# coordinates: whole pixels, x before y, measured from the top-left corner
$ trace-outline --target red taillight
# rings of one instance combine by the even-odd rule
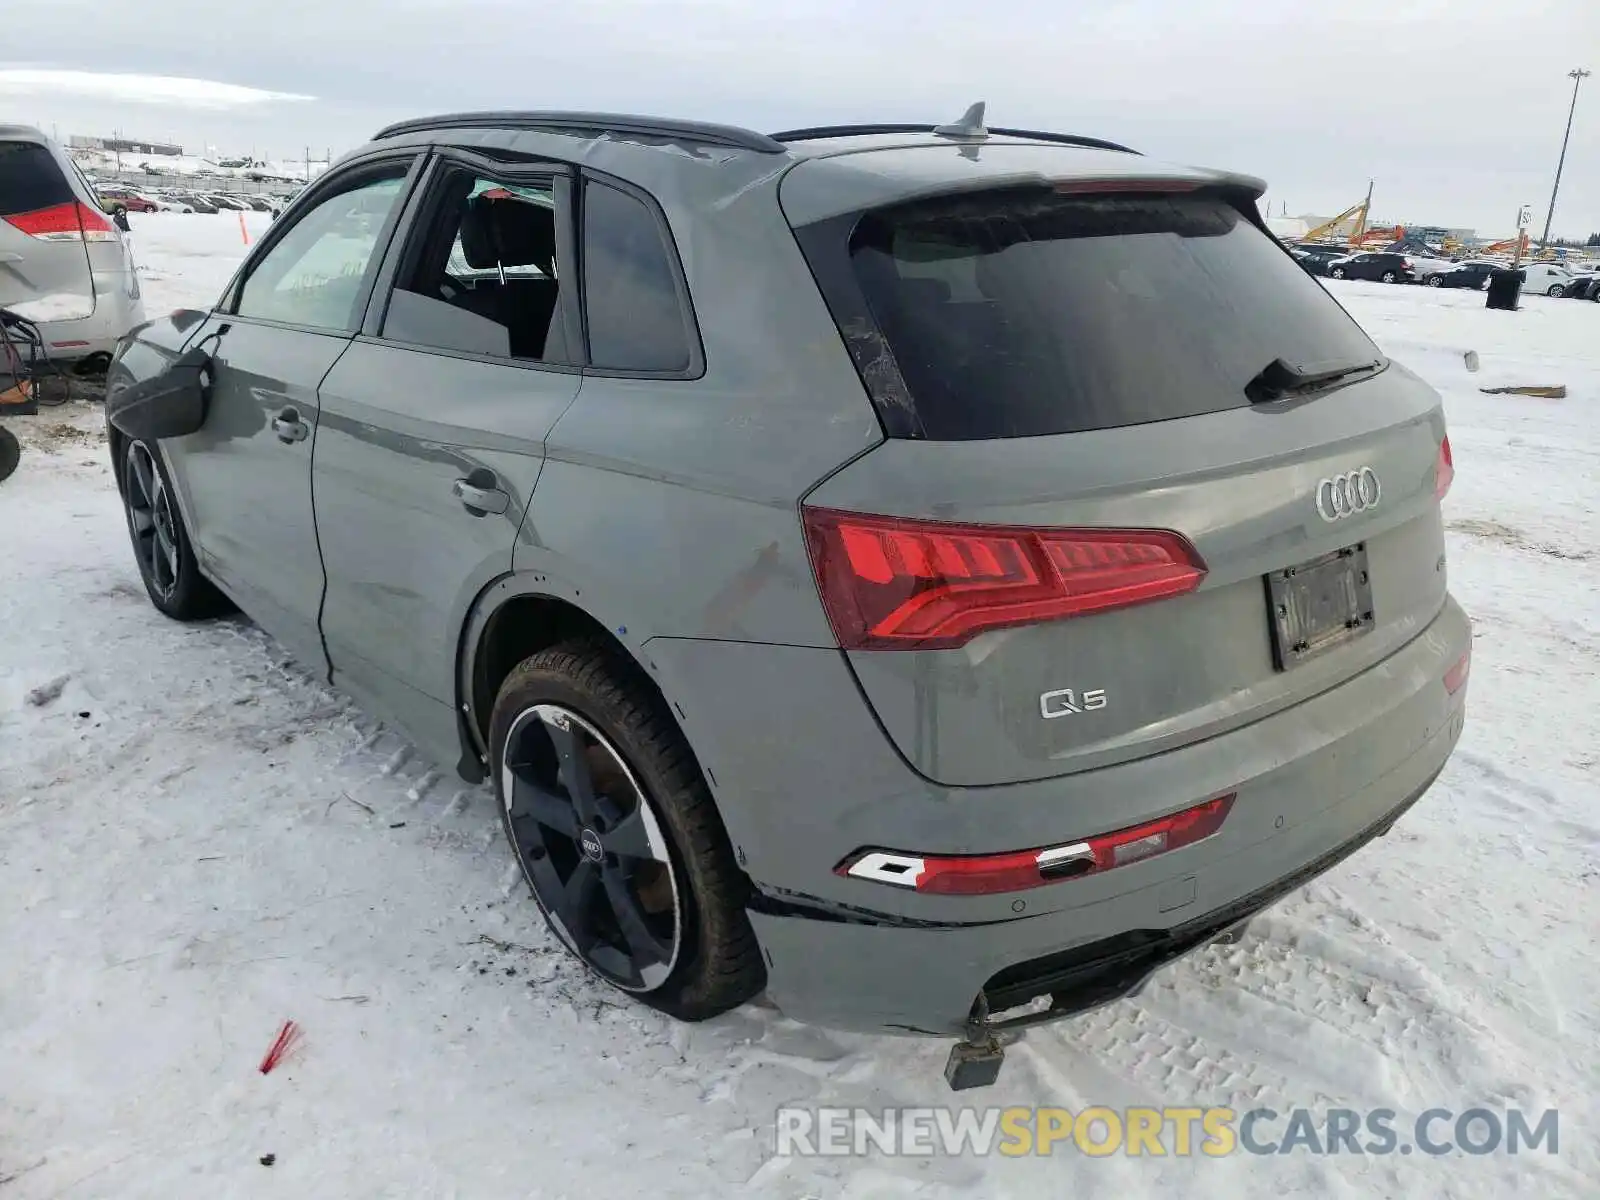
[[[803,511],[807,540],[823,603],[841,646],[850,649],[926,649],[958,647],[985,630],[1087,614],[1182,594],[1198,587],[1206,568],[1193,547],[1179,534],[1164,530],[1056,529],[959,525],[810,508]]]
[[[1436,467],[1435,494],[1436,500],[1442,500],[1451,487],[1454,475],[1453,458],[1448,436],[1440,443]]]
[[[971,895],[1020,891],[1099,873],[1191,845],[1218,832],[1236,799],[1231,793],[1150,822],[1068,844],[993,855],[929,856],[878,850],[861,851],[850,856],[835,869],[838,875],[896,886],[928,894]]]
[[[114,226],[105,215],[77,201],[73,201],[46,208],[12,215],[3,219],[25,234],[43,240],[112,241],[117,235]]]
[[[1467,649],[1453,666],[1446,673],[1442,679],[1448,693],[1452,695],[1458,692],[1467,681],[1470,672],[1471,656],[1471,646],[1469,641]]]

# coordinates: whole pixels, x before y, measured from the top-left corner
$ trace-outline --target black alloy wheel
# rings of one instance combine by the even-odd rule
[[[131,441],[125,458],[124,499],[137,562],[156,600],[170,602],[179,585],[182,561],[175,513],[170,492],[149,448],[143,441]]]
[[[668,840],[637,779],[617,749],[594,725],[563,705],[536,703],[517,716],[507,734],[501,768],[506,821],[517,857],[556,935],[594,971],[625,992],[651,993],[668,979],[678,962],[684,913],[678,874],[671,857]]]

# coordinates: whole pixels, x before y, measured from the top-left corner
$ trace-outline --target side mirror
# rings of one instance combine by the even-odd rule
[[[106,395],[105,408],[107,420],[121,432],[133,439],[148,441],[185,436],[198,431],[204,425],[209,397],[211,357],[203,349],[191,348],[178,357],[162,372],[148,379],[130,384]]]

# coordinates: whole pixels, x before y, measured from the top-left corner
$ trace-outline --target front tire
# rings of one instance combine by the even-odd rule
[[[1425,281],[1426,285],[1430,287],[1438,288],[1443,286],[1443,280],[1441,275],[1437,274],[1433,274],[1428,276]]]
[[[141,577],[153,605],[166,616],[181,621],[193,621],[223,615],[233,606],[214,585],[201,574],[194,550],[183,524],[166,469],[154,445],[132,439],[125,444],[120,472],[120,483],[128,527]]]
[[[714,1017],[754,997],[765,984],[765,970],[745,909],[748,887],[700,770],[664,702],[637,665],[600,638],[579,638],[537,652],[512,671],[500,688],[490,720],[490,752],[503,827],[535,900],[559,942],[604,981],[668,1015],[691,1021]]]
[[[1552,297],[1559,297],[1564,286],[1558,284],[1550,287],[1547,291],[1547,296]]]

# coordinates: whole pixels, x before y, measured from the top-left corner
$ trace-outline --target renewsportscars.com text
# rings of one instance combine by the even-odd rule
[[[1394,1109],[1277,1110],[1186,1107],[1090,1107],[1076,1112],[1057,1107],[963,1108],[866,1108],[793,1106],[778,1109],[775,1134],[778,1156],[934,1156],[983,1155],[1022,1156],[1070,1152],[1092,1157],[1226,1157],[1236,1155],[1467,1155],[1559,1153],[1559,1113],[1553,1108],[1532,1115],[1519,1109],[1433,1108],[1403,1119]]]

